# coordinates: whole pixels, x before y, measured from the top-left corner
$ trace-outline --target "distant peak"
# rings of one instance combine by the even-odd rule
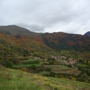
[[[3,25],[1,26],[0,27],[18,27],[18,25]]]
[[[17,25],[8,25],[6,26],[13,27],[17,27]]]
[[[15,35],[13,36],[17,35],[24,36],[29,36],[34,34],[36,34],[32,32],[27,29],[24,28],[16,25],[10,25],[6,26],[0,26],[0,33],[2,33],[10,35]]]
[[[85,33],[86,36],[90,36],[90,31],[89,31]]]
[[[17,25],[8,25],[5,27],[10,27],[15,28],[13,27],[21,28],[23,28]]]

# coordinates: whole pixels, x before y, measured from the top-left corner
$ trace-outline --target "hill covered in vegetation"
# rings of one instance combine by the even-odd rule
[[[0,33],[7,35],[9,35],[10,38],[14,38],[14,40],[17,39],[15,40],[21,40],[22,45],[24,42],[24,46],[27,41],[30,45],[30,42],[32,43],[33,42],[40,43],[38,44],[42,43],[48,47],[56,50],[71,50],[86,51],[90,51],[90,46],[89,48],[90,44],[90,37],[88,35],[84,35],[70,34],[61,32],[53,33],[43,33],[45,34],[41,33],[35,33],[28,30],[24,28],[18,26],[13,25],[9,26],[0,26]],[[33,40],[34,41],[28,41],[31,39]],[[24,41],[22,41],[23,38]],[[35,41],[33,39],[37,40]],[[19,44],[20,41],[18,41]],[[13,41],[15,42],[17,41]],[[30,47],[32,46],[28,46]]]
[[[60,32],[56,33],[35,33],[28,30],[14,25],[15,26],[1,26],[0,29],[0,63],[1,67],[0,74],[2,78],[0,78],[3,82],[0,86],[0,89],[3,88],[4,83],[5,85],[5,79],[8,84],[5,87],[6,88],[1,90],[6,90],[7,87],[9,89],[7,90],[11,90],[13,87],[18,90],[23,90],[22,87],[25,90],[28,90],[29,87],[32,90],[52,90],[52,88],[54,88],[53,90],[60,90],[61,87],[62,89],[63,90],[75,90],[79,89],[84,90],[89,90],[88,88],[90,81],[90,38],[89,36],[73,34],[69,34]],[[20,79],[22,83],[18,85],[14,86],[13,84],[9,87],[8,85],[12,82],[16,84],[20,82],[16,79],[18,79],[16,76],[17,76],[20,75],[21,79]],[[37,77],[38,81],[37,79],[38,82],[33,82],[33,75]],[[71,87],[72,84],[70,83],[74,83],[76,85]],[[32,85],[30,86],[26,83],[31,83]],[[24,88],[23,86],[24,83],[27,86]],[[44,83],[45,81],[45,85],[42,85],[43,81]],[[29,80],[28,82],[27,77],[31,79]],[[38,83],[39,82],[42,84],[38,85]],[[20,73],[22,73],[23,76],[22,77]],[[46,85],[48,82],[49,86],[47,85]],[[12,69],[7,69],[7,68],[11,68]],[[15,73],[15,78],[14,79],[14,75]],[[81,85],[81,87],[77,86],[80,85]],[[3,77],[4,75],[5,73],[5,77]],[[44,80],[42,80],[39,78],[41,78]],[[47,78],[47,79],[43,79],[45,78]],[[85,87],[82,86],[85,85]],[[41,80],[40,82],[39,79]],[[69,83],[68,85],[66,84]],[[25,79],[25,83],[24,82]],[[49,82],[50,80],[50,84]],[[33,85],[34,83],[34,87]]]

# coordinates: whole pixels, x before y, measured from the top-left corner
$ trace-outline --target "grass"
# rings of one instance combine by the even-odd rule
[[[66,79],[68,80],[64,79],[52,78],[49,79],[52,80],[54,82],[58,83],[62,85],[65,85],[67,87],[71,87],[72,89],[73,90],[73,89],[78,90],[78,89],[81,90],[89,90],[90,88],[90,86],[86,86],[89,85],[89,84],[83,82],[79,82],[70,80]]]
[[[55,68],[58,69],[56,68],[65,70],[72,69],[70,67],[63,65],[44,65],[47,67],[51,68]]]
[[[34,66],[38,67],[42,65],[40,64],[20,64],[12,66],[15,68],[23,68],[28,67],[26,68]]]
[[[74,81],[63,79],[49,77],[45,77],[35,74],[29,73],[19,70],[8,69],[3,67],[0,67],[0,90],[90,90],[90,84],[86,83],[85,83]]]
[[[2,71],[0,68],[0,83],[1,81],[0,86],[0,90],[31,90],[29,89],[34,90],[43,90],[39,85],[35,84],[34,79],[34,77],[33,79],[31,73],[30,75],[25,72],[23,72],[19,70],[6,69],[2,69]]]
[[[44,66],[50,68],[52,72],[63,74],[78,74],[79,73],[78,70],[74,69],[64,65],[48,65]]]

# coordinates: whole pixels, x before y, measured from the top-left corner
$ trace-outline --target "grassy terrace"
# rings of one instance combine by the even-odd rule
[[[0,90],[90,90],[90,84],[86,83],[85,83],[74,81],[63,79],[49,77],[45,77],[38,75],[30,73],[25,72],[18,70],[9,69],[2,67],[0,67]]]

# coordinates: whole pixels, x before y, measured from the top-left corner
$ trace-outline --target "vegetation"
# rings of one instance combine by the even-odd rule
[[[39,33],[39,34],[27,31],[22,28],[14,26],[10,26],[3,28],[2,26],[0,29],[0,66],[0,83],[0,90],[29,90],[27,89],[36,90],[89,90],[90,76],[90,41],[89,36],[76,35],[63,33],[56,33],[48,34],[50,33],[42,34]],[[2,28],[4,29],[2,30],[1,30]],[[11,30],[13,29],[14,31]],[[23,32],[26,31],[25,33]]]
[[[68,80],[66,79],[62,79],[49,77],[45,77],[35,74],[33,74],[25,72],[18,70],[14,70],[5,68],[0,66],[0,83],[1,81],[0,86],[0,90],[89,90],[90,88],[90,84],[86,83],[79,82],[75,81]]]

